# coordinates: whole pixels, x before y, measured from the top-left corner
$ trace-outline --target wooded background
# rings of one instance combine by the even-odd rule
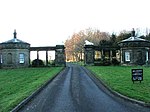
[[[122,30],[124,31],[122,31],[118,34],[113,33],[111,34],[108,32],[102,32],[98,29],[88,28],[89,29],[82,30],[77,33],[74,33],[70,38],[65,41],[65,45],[66,49],[65,49],[67,61],[81,61],[83,60],[82,56],[83,57],[84,48],[85,40],[87,40],[91,42],[96,46],[101,46],[106,45],[112,47],[117,47],[118,45],[117,43],[121,41],[122,40],[129,38],[131,35],[131,31]],[[141,31],[137,28],[136,30],[135,28],[136,34],[136,36],[147,40],[150,40],[150,30],[148,29],[146,29],[146,33],[142,35],[139,35]]]

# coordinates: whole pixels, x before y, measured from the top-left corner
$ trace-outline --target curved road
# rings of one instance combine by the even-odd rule
[[[87,75],[87,71],[85,68],[78,65],[69,64],[63,72],[62,72],[49,84],[33,99],[25,106],[19,111],[22,112],[150,112],[150,109],[133,104],[115,97],[116,96],[106,94],[95,82]]]

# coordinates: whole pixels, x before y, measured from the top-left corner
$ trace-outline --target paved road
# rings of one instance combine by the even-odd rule
[[[103,90],[104,89],[100,89],[87,74],[85,69],[81,66],[75,65],[71,64],[73,65],[68,65],[68,67],[61,73],[42,91],[31,101],[23,108],[19,111],[22,112],[150,112],[150,109],[139,106],[135,104],[132,104],[128,102],[127,102],[114,97],[116,96],[106,94]]]

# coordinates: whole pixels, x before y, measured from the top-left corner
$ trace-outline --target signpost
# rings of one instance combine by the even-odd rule
[[[140,81],[140,84],[143,79],[143,69],[132,69],[132,80],[134,84],[134,81]]]

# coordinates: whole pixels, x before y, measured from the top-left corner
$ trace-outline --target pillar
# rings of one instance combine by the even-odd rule
[[[113,55],[112,54],[112,50],[110,50],[110,62],[112,62]]]
[[[84,50],[84,64],[87,65],[94,65],[94,55],[95,57],[94,46],[92,45],[85,45],[84,48],[85,52]]]
[[[46,51],[46,66],[48,66],[48,51]]]
[[[37,51],[37,66],[39,66],[39,51]]]
[[[120,61],[122,65],[124,62],[123,57],[124,57],[123,53],[123,49],[121,47],[120,52]]]
[[[55,66],[66,66],[66,62],[65,49],[64,45],[56,45],[55,52]]]
[[[101,60],[104,60],[105,56],[104,55],[104,50],[102,48],[101,53]]]
[[[29,66],[31,66],[31,51],[29,51]]]

